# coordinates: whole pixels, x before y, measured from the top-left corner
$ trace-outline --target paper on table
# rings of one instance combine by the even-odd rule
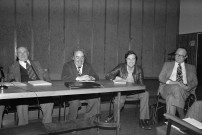
[[[200,129],[202,129],[202,123],[192,118],[187,118],[183,119],[183,120],[196,127]]]
[[[27,84],[20,82],[4,82],[3,84],[6,86],[27,86]]]
[[[10,82],[4,82],[3,85],[8,86],[15,86]]]
[[[120,80],[113,80],[114,84],[126,84],[126,81]]]
[[[34,81],[28,81],[28,83],[34,86],[47,86],[52,85],[52,83],[42,80],[38,80]]]
[[[93,80],[87,80],[89,81],[85,80],[78,80],[78,82],[96,82]]]

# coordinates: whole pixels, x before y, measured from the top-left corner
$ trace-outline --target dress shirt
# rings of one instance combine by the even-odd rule
[[[83,68],[83,64],[80,68],[80,74],[82,74]],[[78,66],[76,66],[77,70],[78,72]]]
[[[25,61],[20,61],[19,59],[19,63],[22,67],[26,69],[26,65]],[[30,61],[28,59],[27,62],[31,65]]]
[[[82,74],[83,68],[83,64],[80,68],[80,74]],[[80,81],[80,78],[79,80],[77,76],[76,78],[76,81]],[[78,66],[76,64],[77,72],[78,70]]]
[[[167,81],[166,84],[169,84],[170,82],[170,80],[175,81],[176,81],[177,77],[176,79],[177,74],[177,70],[179,62],[178,64],[176,61],[171,75],[169,79],[171,79]],[[186,74],[185,63],[183,63],[185,62],[181,63],[182,70],[183,82],[185,84],[187,84],[187,79]]]

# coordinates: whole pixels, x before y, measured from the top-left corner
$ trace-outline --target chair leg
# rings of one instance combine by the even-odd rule
[[[157,99],[157,101],[155,111],[154,115],[155,119],[157,115],[157,112],[159,104],[159,98],[160,98],[158,94]]]
[[[40,118],[40,109],[38,109],[38,121]]]
[[[64,101],[63,105],[64,103],[64,121],[66,121],[66,103]]]
[[[59,105],[59,112],[58,121],[60,121],[61,113],[61,105]]]
[[[110,103],[109,114],[110,115],[112,111],[112,107],[113,101],[111,99]],[[114,108],[113,107],[113,109],[114,109]]]

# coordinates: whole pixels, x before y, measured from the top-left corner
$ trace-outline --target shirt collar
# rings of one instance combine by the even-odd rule
[[[83,68],[83,64],[80,68],[82,69]],[[79,66],[75,65],[77,69],[79,68],[77,67]]]
[[[182,66],[184,66],[186,64],[183,62],[179,64]],[[178,64],[175,60],[175,65],[178,65],[179,63]]]
[[[23,61],[19,60],[19,63],[22,64],[26,64],[25,61]],[[31,65],[30,61],[28,59],[27,62]]]

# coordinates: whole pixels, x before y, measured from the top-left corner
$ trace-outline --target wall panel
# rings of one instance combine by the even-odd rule
[[[91,51],[94,51],[92,50],[91,49],[92,45],[93,46],[92,42],[93,44],[92,36],[93,32],[92,17],[92,13],[93,9],[92,4],[92,0],[86,0],[84,1],[80,0],[79,7],[80,8],[79,11],[79,45],[80,47],[85,49],[87,52],[87,56],[86,56],[89,63],[93,62],[91,60]]]
[[[118,5],[118,1],[116,0],[107,0],[106,3],[106,11],[105,16],[106,14],[105,31],[105,65],[105,70],[104,68],[105,73],[106,73],[112,70],[118,63],[118,42],[119,44],[118,35],[118,14],[119,10]]]
[[[124,61],[124,54],[129,50],[133,50],[137,53],[138,59],[138,64],[143,67],[145,77],[157,77],[161,69],[163,62],[167,60],[167,54],[173,51],[176,47],[176,35],[178,34],[179,14],[180,0],[8,0],[1,0],[0,3],[0,43],[3,48],[0,52],[1,59],[1,64],[7,69],[14,59],[14,50],[15,46],[26,46],[30,51],[31,59],[39,60],[44,68],[49,68],[52,79],[60,79],[63,64],[71,59],[73,50],[77,47],[80,47],[86,49],[88,53],[87,58],[90,63],[92,63],[97,73],[102,77],[119,63]],[[15,34],[15,28],[16,30],[16,37]]]
[[[153,76],[153,59],[154,51],[150,51],[154,49],[154,22],[155,16],[154,11],[155,5],[154,1],[156,0],[144,0],[144,4],[143,9],[144,7],[143,18],[143,35],[142,58],[142,65],[145,77],[146,76]]]
[[[73,49],[79,46],[79,0],[65,0],[65,62],[70,60],[72,56]]]
[[[65,48],[64,41],[64,0],[50,0],[50,29],[49,27],[50,31],[50,72],[52,72],[55,77],[59,78],[61,74],[62,70],[62,66],[64,62],[64,52]]]
[[[160,72],[162,67],[160,66],[164,61],[164,55],[165,41],[166,31],[165,27],[166,21],[166,0],[156,0],[155,9],[155,16],[154,33],[154,42],[153,53],[153,61],[152,65],[153,69],[153,76],[158,76]]]
[[[119,40],[118,45],[119,45],[118,58],[119,62],[123,62],[125,61],[124,56],[124,55],[129,49],[130,38],[129,40],[130,32],[130,3],[131,5],[130,0],[119,0],[119,10],[118,14],[119,12],[118,25],[118,42]]]
[[[48,0],[42,0],[44,1],[38,0],[34,0],[33,3],[33,33],[34,40],[33,38],[34,48],[34,59],[39,60],[43,68],[49,68],[50,58],[49,52],[50,54],[49,45],[49,28],[48,9]]]
[[[33,42],[32,36],[33,38],[32,27],[32,0],[16,0],[16,24],[17,42],[17,46],[23,46],[27,47],[30,52],[30,57],[33,58],[33,51],[32,44],[33,46],[32,40]]]
[[[4,71],[7,72],[8,70],[8,66],[13,63],[14,59],[14,45],[13,47],[14,41],[14,33],[15,19],[14,14],[15,16],[15,11],[14,0],[9,0],[11,1],[5,0],[1,0],[0,3],[0,49],[0,66],[3,66]]]
[[[91,62],[93,66],[94,67],[96,72],[100,75],[101,78],[103,78],[104,72],[104,53],[104,43],[105,25],[105,1],[103,0],[102,1],[98,0],[94,0],[93,3],[93,16],[92,23],[93,31],[92,35],[91,56]]]
[[[177,44],[176,42],[178,33],[179,33],[179,7],[180,1],[174,0],[167,0],[167,5],[166,22],[166,37],[165,42],[166,46],[165,47],[165,51],[164,56],[165,54],[165,61],[167,58],[167,54],[174,52],[176,48]]]
[[[137,54],[138,59],[137,63],[140,65],[142,65],[142,54],[143,38],[142,40],[143,35],[141,34],[143,34],[142,29],[143,31],[143,19],[142,21],[143,15],[143,1],[141,0],[132,0],[131,11],[131,35],[130,39],[131,49],[132,50]]]

